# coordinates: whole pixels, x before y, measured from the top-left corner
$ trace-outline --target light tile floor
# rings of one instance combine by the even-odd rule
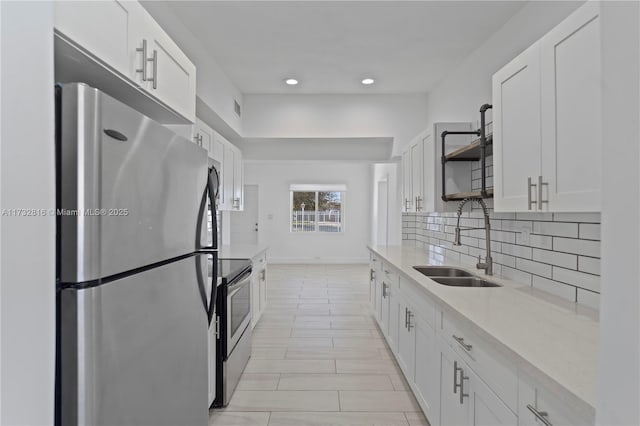
[[[428,425],[376,325],[369,305],[368,269],[367,265],[270,265],[268,272],[268,307],[254,330],[252,356],[228,407],[221,410],[212,410],[210,420],[210,426],[245,425],[257,426],[276,425],[304,426],[337,425],[376,425],[399,426]]]

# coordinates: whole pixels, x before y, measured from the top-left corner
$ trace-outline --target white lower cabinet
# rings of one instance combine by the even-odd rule
[[[510,356],[507,349],[498,347],[484,337],[462,317],[435,302],[420,285],[407,277],[384,259],[371,252],[370,271],[370,291],[377,321],[394,356],[424,413],[431,425],[512,425],[545,426],[541,420],[536,420],[536,415],[546,417],[552,425],[581,425],[594,424],[594,418],[567,407],[567,402],[527,376]]]
[[[440,423],[440,354],[437,343],[437,337],[436,330],[432,327],[418,314],[415,320],[415,355],[414,390],[416,398],[422,407],[430,421],[435,425]]]
[[[518,425],[518,418],[474,372],[448,345],[444,340],[440,339],[441,355],[441,401],[440,424],[445,425],[476,425],[481,426]]]
[[[519,425],[524,426],[545,426],[545,420],[549,424],[556,425],[576,426],[580,425],[593,424],[595,420],[584,413],[568,408],[567,404],[563,404],[561,399],[546,389],[524,374],[520,375],[518,385],[518,393],[519,397],[518,410]]]
[[[415,359],[415,315],[413,307],[406,302],[401,296],[399,302],[399,322],[397,360],[407,379],[412,382],[414,377]]]
[[[252,274],[250,279],[251,285],[251,299],[250,299],[252,319],[251,323],[253,329],[259,320],[267,304],[267,284],[266,273],[267,269],[266,252],[263,251],[257,255],[252,259]]]

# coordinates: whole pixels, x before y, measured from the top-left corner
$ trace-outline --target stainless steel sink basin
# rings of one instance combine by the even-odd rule
[[[473,275],[466,271],[462,269],[450,267],[442,266],[414,266],[413,268],[422,274],[428,277],[473,277]]]
[[[437,282],[437,283],[449,286],[464,287],[501,287],[501,285],[494,282],[485,280],[481,278],[475,277],[432,277],[431,279]]]

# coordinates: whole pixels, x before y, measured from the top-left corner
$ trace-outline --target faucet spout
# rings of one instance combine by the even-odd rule
[[[485,225],[484,228],[471,228],[474,229],[485,229],[486,251],[486,255],[485,262],[480,262],[480,257],[476,267],[479,269],[483,269],[486,275],[493,275],[490,239],[490,222],[488,209],[482,198],[473,197],[463,199],[460,203],[457,210],[457,222],[454,234],[454,240],[453,244],[459,246],[461,245],[461,236],[460,219],[464,205],[468,202],[477,202],[482,207],[484,215],[484,221]]]

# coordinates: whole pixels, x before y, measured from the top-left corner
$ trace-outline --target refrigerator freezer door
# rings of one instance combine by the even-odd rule
[[[197,283],[196,268],[207,266],[206,255],[196,255],[191,257],[92,288],[61,290],[61,413],[63,425],[110,425],[114,426],[147,425],[163,425],[204,426],[208,424],[208,324]],[[196,263],[196,256],[205,257]],[[206,276],[206,269],[200,272]]]
[[[88,282],[193,252],[200,244],[198,232],[198,216],[204,189],[207,184],[207,156],[206,151],[129,107],[97,90],[83,84],[62,84],[60,99],[59,115],[60,224],[61,245],[60,260],[60,278],[62,283],[75,283]]]

